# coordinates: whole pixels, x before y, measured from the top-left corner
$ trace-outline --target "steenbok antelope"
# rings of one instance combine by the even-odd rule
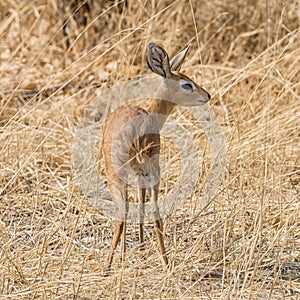
[[[138,107],[128,106],[119,107],[109,116],[104,126],[103,133],[102,147],[105,161],[105,167],[108,184],[115,207],[115,223],[114,234],[110,251],[105,268],[105,273],[110,270],[115,249],[122,234],[122,253],[125,253],[126,218],[128,213],[127,180],[129,173],[137,177],[137,192],[139,201],[140,243],[144,243],[144,234],[143,229],[146,195],[147,190],[151,203],[154,229],[158,239],[159,250],[162,256],[163,263],[168,267],[168,261],[164,244],[163,225],[158,206],[158,199],[160,176],[159,156],[160,150],[160,136],[159,132],[175,105],[190,106],[200,106],[206,103],[210,99],[210,95],[187,76],[179,72],[182,63],[188,51],[188,47],[179,53],[170,61],[168,55],[164,49],[154,43],[150,43],[148,49],[147,62],[150,69],[155,73],[161,76],[161,85],[154,100],[153,99],[148,111]]]

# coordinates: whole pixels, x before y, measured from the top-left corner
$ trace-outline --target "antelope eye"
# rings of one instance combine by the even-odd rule
[[[185,90],[193,91],[193,89],[194,89],[192,84],[187,82],[187,83],[182,84],[181,87]]]

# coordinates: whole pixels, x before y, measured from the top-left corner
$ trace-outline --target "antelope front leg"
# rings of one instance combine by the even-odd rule
[[[157,200],[158,202],[158,185],[155,185],[155,186],[149,189],[150,196],[152,205],[152,213],[154,225],[154,229],[158,239],[158,244],[160,252],[162,256],[162,259],[164,264],[168,269],[168,265],[169,266],[167,257],[164,243],[163,228],[163,222],[160,215]]]
[[[139,234],[140,250],[144,250],[144,222],[145,210],[145,206],[146,188],[144,187],[143,186],[144,183],[141,177],[142,176],[138,176],[137,181],[138,194],[139,206]]]

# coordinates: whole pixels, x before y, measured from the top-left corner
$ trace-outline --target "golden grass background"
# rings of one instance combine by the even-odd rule
[[[300,299],[300,130],[300,86],[300,4],[298,0],[282,1],[179,0],[175,1],[96,1],[85,26],[80,18],[67,9],[64,16],[62,12],[63,2],[54,0],[24,1],[2,0],[0,6],[0,140],[0,234],[0,299]],[[227,144],[227,161],[224,181],[219,193],[210,206],[203,211],[197,204],[201,193],[196,189],[184,207],[166,220],[166,244],[173,267],[170,272],[163,272],[152,226],[147,224],[145,252],[139,252],[136,240],[137,225],[130,225],[127,236],[128,250],[125,263],[120,265],[120,252],[116,253],[111,276],[103,277],[102,270],[112,237],[113,222],[92,207],[78,189],[74,180],[71,157],[71,148],[75,126],[85,107],[106,87],[135,76],[149,73],[144,57],[150,40],[162,44],[171,55],[192,42],[192,47],[183,69],[212,94],[211,106],[223,128]],[[208,148],[201,129],[187,122],[196,137]],[[64,20],[68,20],[69,49],[62,31]],[[209,158],[203,149],[203,173],[208,172]],[[180,117],[180,110],[175,110],[173,117]],[[162,192],[168,192],[166,184]]]

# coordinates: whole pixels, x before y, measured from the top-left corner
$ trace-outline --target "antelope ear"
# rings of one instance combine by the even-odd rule
[[[173,71],[180,71],[181,66],[189,50],[191,45],[188,45],[185,49],[180,52],[175,56],[171,59],[170,65],[170,69]]]
[[[148,47],[147,62],[148,65],[151,70],[155,73],[166,78],[170,78],[172,74],[170,70],[170,64],[168,55],[165,50],[161,47],[153,43],[150,43]]]

